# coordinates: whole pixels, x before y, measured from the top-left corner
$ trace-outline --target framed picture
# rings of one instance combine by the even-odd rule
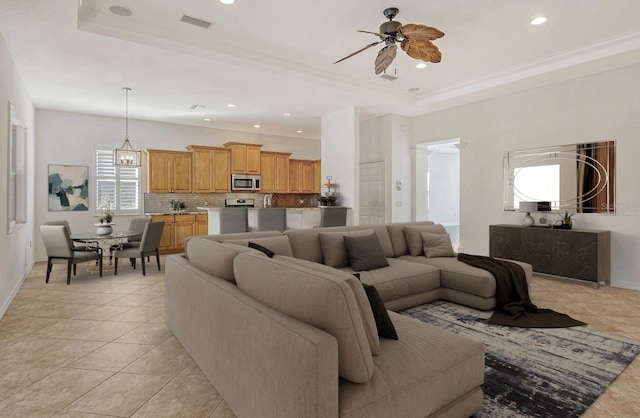
[[[49,211],[88,211],[89,207],[88,192],[88,166],[60,165],[49,164],[48,169],[48,207]]]

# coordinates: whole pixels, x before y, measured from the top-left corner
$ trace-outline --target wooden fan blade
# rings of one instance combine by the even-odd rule
[[[397,52],[397,48],[395,44],[391,44],[384,47],[380,50],[376,58],[375,63],[375,74],[377,75],[381,73],[392,63],[396,56]]]
[[[379,41],[370,44],[361,49],[356,51],[337,61],[332,64],[334,64],[338,63],[347,59],[367,49],[377,45],[384,41]]]
[[[417,24],[408,24],[401,26],[397,29],[405,38],[414,40],[418,42],[422,42],[434,40],[440,38],[444,36],[443,32],[435,28],[423,25]]]
[[[401,44],[401,48],[410,56],[413,58],[422,60],[426,62],[430,62],[437,63],[441,61],[441,54],[438,48],[432,43],[430,41],[420,42],[410,39],[405,39]]]
[[[357,30],[358,32],[365,33],[373,34],[386,39],[387,38],[391,36],[387,34],[385,34],[374,32],[361,30]]]

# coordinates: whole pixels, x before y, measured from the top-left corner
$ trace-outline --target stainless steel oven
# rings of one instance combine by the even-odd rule
[[[260,191],[260,175],[231,174],[231,189],[234,191]]]

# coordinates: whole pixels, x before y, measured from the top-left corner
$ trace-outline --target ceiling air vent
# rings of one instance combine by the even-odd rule
[[[201,105],[194,104],[189,107],[190,110],[200,110],[205,108],[205,106]]]
[[[190,16],[186,15],[183,15],[181,19],[182,22],[208,29],[213,23]]]
[[[384,74],[379,77],[385,79],[389,81],[393,81],[397,79],[397,77],[388,74]]]

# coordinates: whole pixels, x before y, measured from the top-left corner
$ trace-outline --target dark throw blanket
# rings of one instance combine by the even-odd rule
[[[541,309],[531,302],[524,270],[521,266],[515,263],[489,257],[464,254],[458,254],[458,260],[474,267],[480,268],[490,272],[496,279],[496,309],[489,320],[490,324],[527,328],[556,328],[586,325],[585,323],[576,320],[564,314],[556,312],[550,309]]]

